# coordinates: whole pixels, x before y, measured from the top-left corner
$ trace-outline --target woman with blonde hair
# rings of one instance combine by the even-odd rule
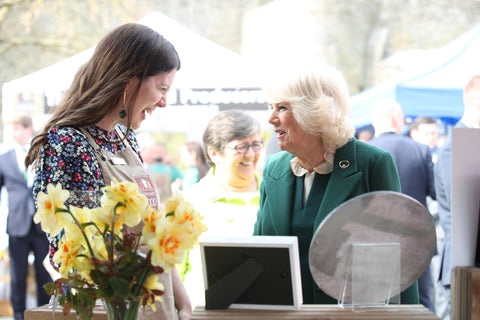
[[[337,301],[322,291],[315,283],[309,269],[309,260],[308,253],[313,235],[320,224],[332,210],[344,202],[356,196],[372,191],[383,190],[400,191],[400,182],[393,158],[389,153],[354,139],[354,128],[351,121],[348,89],[343,76],[333,67],[315,67],[311,65],[277,77],[266,89],[271,110],[269,121],[273,126],[279,148],[283,151],[267,157],[263,172],[263,180],[260,191],[260,202],[254,234],[259,235],[274,235],[297,236],[299,245],[303,298],[305,304],[318,304],[337,303]],[[416,283],[402,293],[402,303],[418,304],[418,290]]]

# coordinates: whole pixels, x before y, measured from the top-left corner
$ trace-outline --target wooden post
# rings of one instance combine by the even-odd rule
[[[455,267],[452,272],[451,293],[451,320],[480,320],[480,268],[474,267]]]

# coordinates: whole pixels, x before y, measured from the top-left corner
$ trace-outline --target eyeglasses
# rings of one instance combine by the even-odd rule
[[[261,151],[263,145],[263,141],[259,140],[258,140],[256,141],[255,141],[251,144],[245,143],[239,144],[233,147],[232,149],[235,149],[238,154],[243,154],[247,153],[250,147],[251,147],[254,152],[258,152]]]

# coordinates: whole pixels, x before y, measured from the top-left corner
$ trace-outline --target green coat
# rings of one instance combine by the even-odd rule
[[[401,187],[397,171],[392,155],[387,152],[352,138],[347,144],[337,150],[334,159],[334,167],[314,224],[314,231],[329,213],[344,202],[359,195],[373,191],[387,190],[401,192]],[[295,200],[294,195],[296,177],[291,170],[290,161],[294,156],[286,152],[280,152],[267,158],[264,166],[262,182],[260,192],[260,205],[254,230],[254,235],[291,235],[291,209]],[[402,304],[419,304],[417,282],[405,291],[401,295]],[[341,162],[349,166],[345,168],[340,167]]]

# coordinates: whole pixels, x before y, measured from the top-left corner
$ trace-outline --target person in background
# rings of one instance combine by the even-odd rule
[[[184,145],[180,147],[180,159],[185,167],[183,174],[183,178],[181,182],[180,190],[184,190],[195,184],[201,179],[205,176],[209,169],[202,146],[202,145],[196,142],[189,142]]]
[[[371,122],[375,130],[375,137],[369,141],[370,144],[391,153],[394,159],[399,175],[402,193],[406,194],[417,200],[427,209],[427,197],[434,199],[436,198],[435,193],[433,167],[432,156],[429,147],[401,134],[405,124],[403,111],[400,105],[394,100],[390,98],[380,98],[374,102],[370,110],[370,114]],[[428,266],[418,280],[419,295],[420,303],[433,312],[434,310],[434,299],[435,295],[431,277],[430,265]]]
[[[13,147],[0,155],[0,189],[6,188],[8,195],[7,233],[9,237],[8,247],[10,263],[9,267],[10,271],[11,303],[15,320],[24,319],[24,312],[26,308],[27,277],[29,263],[28,259],[30,252],[33,252],[36,286],[37,305],[40,306],[48,303],[50,298],[44,290],[43,285],[53,280],[43,265],[43,260],[48,253],[49,243],[46,235],[41,229],[40,225],[34,223],[33,218],[35,211],[35,206],[32,188],[33,182],[33,172],[24,163],[25,157],[30,146],[30,142],[33,134],[33,126],[31,117],[27,115],[17,115],[6,124],[12,127]]]
[[[426,145],[430,148],[432,155],[432,159],[435,164],[438,148],[437,144],[438,140],[438,126],[437,122],[434,118],[426,116],[420,116],[415,119],[412,124],[410,130],[410,135],[412,139],[418,142]]]
[[[439,147],[438,142],[438,127],[437,120],[431,117],[425,116],[419,116],[412,122],[410,129],[410,137],[417,142],[427,145],[430,149],[432,153],[432,159],[433,163],[436,163]],[[450,318],[448,303],[444,295],[444,291],[441,284],[438,280],[438,276],[441,265],[439,251],[437,251],[432,259],[431,265],[430,265],[434,290],[434,311],[436,315],[445,320]],[[437,201],[427,196],[427,207],[433,218],[435,223],[437,238],[437,248],[443,248],[444,242],[444,232],[441,226],[439,217]]]
[[[350,111],[348,88],[343,76],[333,67],[317,67],[311,64],[302,68],[298,66],[290,72],[282,67],[282,75],[276,77],[266,89],[267,97],[271,110],[269,121],[273,126],[279,147],[282,151],[266,158],[260,193],[260,205],[254,229],[254,235],[298,236],[300,258],[303,300],[305,304],[334,304],[338,301],[324,293],[316,284],[310,272],[308,254],[312,237],[320,224],[330,212],[344,202],[364,193],[381,190],[400,191],[400,183],[394,161],[390,153],[355,139],[353,123],[349,117]],[[418,304],[418,290],[416,282],[401,294],[401,303]]]
[[[164,108],[167,104],[166,98],[180,65],[179,57],[174,47],[162,35],[148,27],[137,23],[127,23],[112,30],[97,45],[92,57],[78,71],[61,104],[54,109],[53,113],[43,129],[32,139],[32,146],[25,161],[26,165],[34,165],[36,169],[35,173],[34,194],[45,192],[48,184],[61,184],[62,188],[71,191],[71,197],[66,205],[83,206],[80,199],[87,193],[93,196],[99,193],[104,186],[110,185],[114,178],[120,181],[149,182],[138,187],[144,193],[152,207],[157,209],[159,205],[158,196],[153,186],[152,180],[142,163],[135,133],[145,118],[157,108]],[[140,311],[142,319],[189,319],[192,312],[190,302],[177,271],[173,269],[168,273],[161,273],[159,279],[165,287],[161,303],[156,303],[156,313],[150,307]],[[51,255],[57,250],[58,237],[50,237]],[[78,193],[81,197],[75,198]]]
[[[440,277],[448,304],[448,315],[450,311],[451,294],[450,289],[452,268],[451,267],[451,190],[452,175],[452,145],[451,134],[449,134],[438,153],[437,161],[434,167],[435,181],[435,185],[440,222],[445,234],[443,251],[442,252],[442,263]],[[471,78],[465,87],[463,92],[464,112],[462,117],[459,122],[454,126],[457,128],[471,128],[480,129],[480,75],[478,74]],[[477,148],[472,147],[472,152],[477,152]]]
[[[356,138],[360,141],[366,142],[370,141],[373,137],[373,133],[372,131],[368,129],[365,129],[358,132],[358,138]]]
[[[226,110],[218,113],[208,124],[203,136],[203,142],[204,150],[210,169],[206,176],[197,183],[183,192],[185,199],[193,204],[196,209],[204,216],[203,224],[209,229],[202,235],[217,236],[251,236],[255,221],[259,200],[259,188],[261,179],[256,170],[262,152],[263,142],[260,137],[260,124],[253,118],[240,110]],[[185,268],[185,286],[194,305],[200,305],[205,303],[202,270],[199,250],[196,248],[190,252]]]
[[[179,168],[171,162],[167,154],[165,146],[157,141],[152,137],[150,139],[142,139],[147,143],[141,146],[141,155],[145,166],[152,177],[156,187],[157,187],[160,199],[160,205],[163,207],[167,199],[172,196],[175,181],[183,179]]]

